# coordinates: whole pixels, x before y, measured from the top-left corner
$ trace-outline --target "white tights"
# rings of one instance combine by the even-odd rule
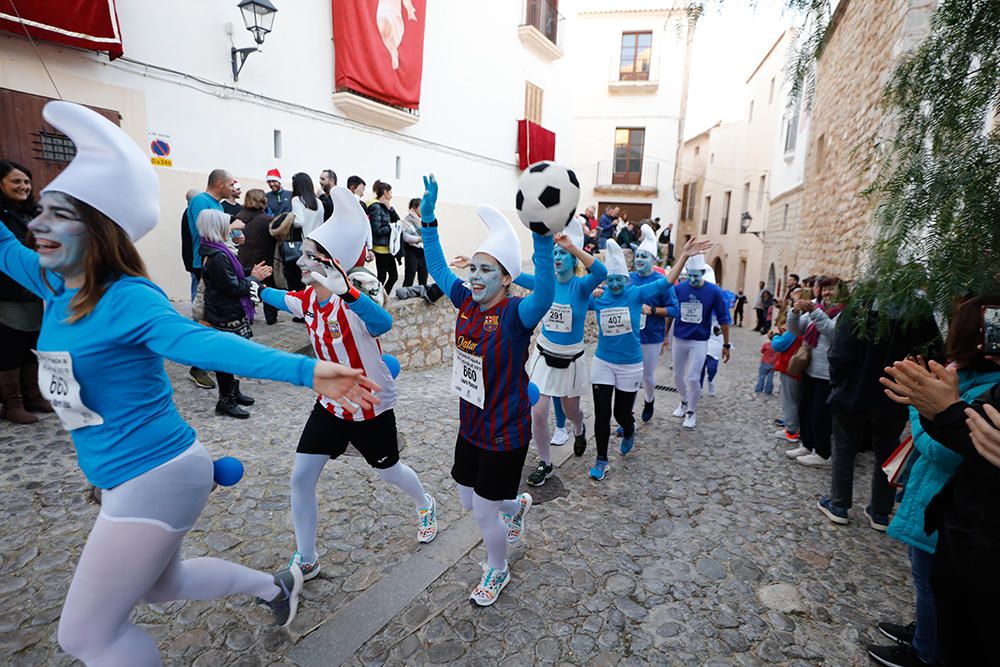
[[[552,434],[549,423],[549,412],[552,398],[543,394],[532,408],[532,437],[537,446],[540,459],[547,464],[551,464],[551,455],[550,446]],[[584,420],[582,411],[580,407],[580,396],[574,397],[561,397],[561,402],[563,410],[568,420],[574,424],[574,435],[582,435],[584,427]]]
[[[472,487],[458,485],[460,501],[464,508],[472,511],[474,517],[480,528],[484,544],[487,550],[487,567],[503,570],[507,568],[506,554],[507,550],[506,528],[500,516],[501,512],[513,515],[520,509],[518,501],[514,500],[492,501],[479,496]]]
[[[662,343],[642,344],[643,362],[643,378],[644,396],[645,402],[649,403],[654,402],[655,396],[655,371],[658,364]]]
[[[316,489],[322,469],[330,459],[327,455],[308,454],[296,453],[291,479],[291,495],[292,515],[296,538],[296,548],[306,562],[316,561],[316,537],[318,517],[318,505]],[[398,487],[413,499],[417,509],[428,507],[430,501],[416,473],[403,463],[399,462],[387,469],[375,469],[381,479]]]
[[[675,384],[682,401],[688,403],[688,411],[696,412],[701,392],[700,376],[707,354],[707,341],[686,340],[674,337],[672,342],[674,373]]]

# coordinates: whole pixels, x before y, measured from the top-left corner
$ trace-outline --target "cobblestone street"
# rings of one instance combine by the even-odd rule
[[[760,337],[736,328],[733,361],[719,371],[719,396],[702,400],[697,431],[685,433],[671,416],[677,395],[658,390],[657,415],[639,429],[635,450],[623,459],[612,438],[610,474],[602,483],[586,477],[595,452],[592,439],[583,458],[570,456],[541,490],[522,542],[511,551],[512,581],[493,608],[473,608],[467,600],[486,554],[475,533],[437,579],[383,614],[373,635],[351,638],[360,648],[347,662],[352,665],[453,663],[491,665],[565,664],[768,665],[867,665],[863,645],[878,641],[876,621],[911,621],[913,602],[904,547],[869,528],[861,512],[867,501],[871,454],[860,456],[851,525],[834,527],[814,508],[818,496],[828,490],[829,472],[802,467],[786,458],[771,421],[780,415],[779,397],[753,397]],[[400,373],[397,418],[406,444],[402,456],[438,500],[441,533],[435,543],[421,547],[415,539],[416,520],[406,496],[382,483],[359,456],[346,457],[328,466],[319,486],[321,577],[308,583],[290,632],[270,627],[268,610],[244,596],[219,601],[140,605],[133,619],[158,640],[167,665],[260,665],[306,663],[310,641],[324,642],[324,621],[342,610],[379,608],[366,598],[382,579],[408,577],[398,569],[414,555],[439,553],[451,528],[470,530],[449,475],[459,402],[448,390],[450,367]],[[0,547],[0,658],[11,665],[71,665],[54,641],[61,604],[98,506],[90,503],[67,435],[50,415],[37,426],[0,425],[0,487],[4,508]],[[213,457],[231,454],[243,460],[247,475],[233,488],[216,491],[186,543],[186,556],[215,555],[268,571],[283,566],[294,549],[288,483],[296,441],[314,400],[310,391],[244,379],[243,390],[258,400],[248,421],[214,416],[215,394],[187,381],[187,369],[168,363],[177,404]],[[305,344],[305,332],[287,321],[258,333],[262,342],[281,339],[293,348]],[[668,353],[661,358],[660,384],[671,385]]]

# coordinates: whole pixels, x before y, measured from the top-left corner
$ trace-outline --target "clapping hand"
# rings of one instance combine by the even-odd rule
[[[960,400],[958,375],[956,370],[933,361],[926,367],[921,356],[915,360],[911,359],[896,362],[884,370],[888,376],[880,378],[880,383],[886,387],[885,392],[890,399],[898,403],[914,407],[923,416],[930,420]]]
[[[271,276],[273,272],[272,268],[262,261],[254,266],[251,272],[251,276],[257,280],[262,281]]]
[[[970,407],[964,411],[967,417],[966,424],[970,431],[970,437],[978,453],[990,463],[996,467],[1000,468],[1000,412],[990,404],[984,404],[985,418]]]
[[[373,394],[381,389],[379,385],[362,374],[362,370],[350,368],[337,363],[320,360],[316,363],[313,381],[313,389],[320,394],[334,401],[348,401],[357,405],[363,409],[371,409],[381,401]]]

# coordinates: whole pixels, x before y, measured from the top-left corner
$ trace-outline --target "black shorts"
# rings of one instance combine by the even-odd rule
[[[451,473],[454,480],[460,485],[472,487],[477,495],[488,500],[498,501],[517,498],[523,468],[528,452],[528,446],[506,451],[495,451],[479,448],[465,440],[462,436],[458,436],[455,449],[454,463]]]
[[[296,452],[304,454],[326,455],[335,460],[346,451],[348,444],[353,444],[372,468],[387,469],[399,462],[396,424],[393,410],[388,410],[371,420],[361,421],[350,421],[341,419],[330,412],[317,402],[302,432]]]

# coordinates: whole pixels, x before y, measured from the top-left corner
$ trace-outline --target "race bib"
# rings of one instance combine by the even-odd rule
[[[545,329],[551,332],[568,333],[572,331],[572,309],[570,305],[554,303],[547,313],[543,321]]]
[[[85,406],[82,401],[79,383],[75,380],[71,355],[67,352],[44,352],[36,351],[39,366],[38,377],[39,387],[43,395],[52,405],[66,430],[71,431],[83,427],[104,424],[103,418]]]
[[[647,315],[646,313],[642,313],[640,317],[640,330],[644,330],[646,326],[647,319]]]
[[[483,358],[455,348],[453,359],[453,367],[452,388],[460,398],[483,410],[485,402],[485,390],[483,374]]]
[[[680,309],[681,321],[688,324],[698,324],[702,323],[703,313],[703,308],[701,303],[697,301],[688,301],[680,304]]]
[[[632,326],[629,308],[621,307],[615,308],[608,308],[601,311],[601,327],[604,335],[613,336],[628,334],[632,332]]]

